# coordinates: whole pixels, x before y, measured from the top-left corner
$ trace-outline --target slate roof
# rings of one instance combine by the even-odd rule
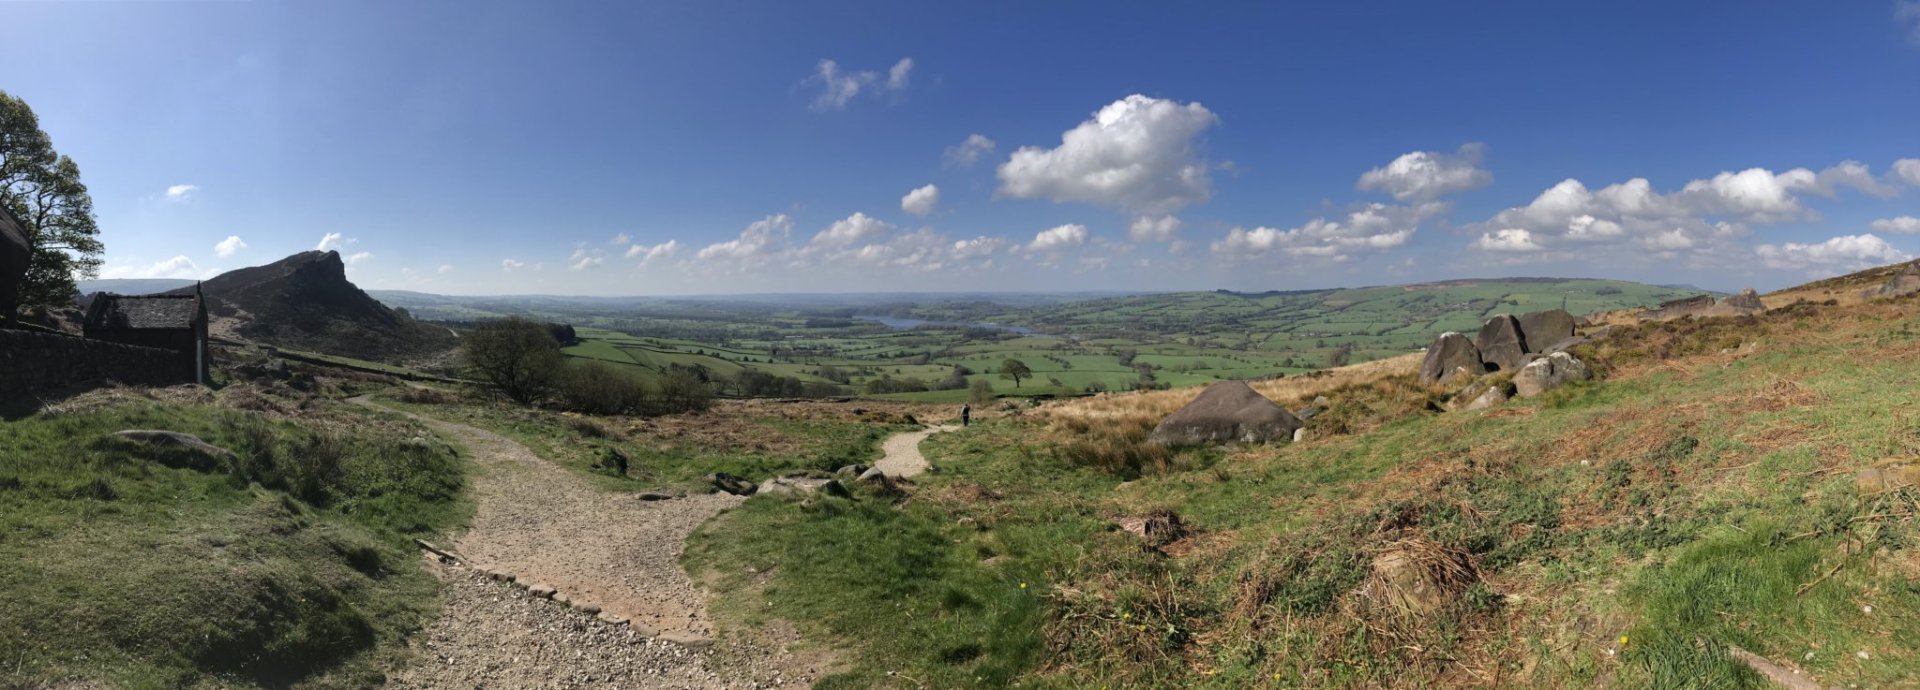
[[[87,329],[188,329],[194,326],[198,312],[198,297],[191,295],[166,295],[128,296],[105,294],[96,297],[96,303],[90,311]]]

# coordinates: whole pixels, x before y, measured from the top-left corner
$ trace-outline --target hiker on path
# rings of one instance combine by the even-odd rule
[[[970,404],[963,404],[961,412],[961,419],[963,427],[970,426]]]

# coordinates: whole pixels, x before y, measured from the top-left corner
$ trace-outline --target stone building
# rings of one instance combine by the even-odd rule
[[[203,297],[196,288],[194,294],[130,296],[100,293],[91,300],[84,326],[84,336],[89,339],[170,350],[180,353],[178,365],[182,380],[203,384],[210,383],[210,360],[208,346],[208,314]]]

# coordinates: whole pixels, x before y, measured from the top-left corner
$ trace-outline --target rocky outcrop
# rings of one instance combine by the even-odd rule
[[[1643,320],[1664,321],[1698,315],[1713,307],[1715,303],[1713,296],[1704,294],[1686,298],[1664,302],[1654,308],[1642,312],[1639,317]]]
[[[1868,298],[1881,297],[1896,297],[1920,292],[1920,261],[1908,264],[1889,278],[1887,282],[1878,287],[1866,291],[1862,294]]]
[[[1222,381],[1209,386],[1195,400],[1166,418],[1150,433],[1149,442],[1163,445],[1192,445],[1233,442],[1256,443],[1289,439],[1303,424],[1296,416],[1255,391],[1243,381]]]
[[[14,321],[19,303],[20,289],[29,265],[32,251],[32,244],[27,237],[25,229],[4,207],[0,207],[0,323],[11,325]]]
[[[851,493],[838,481],[834,479],[811,477],[779,477],[768,480],[760,485],[754,495],[803,496],[822,494],[842,498],[850,497]]]
[[[758,488],[757,484],[749,480],[723,472],[716,472],[705,476],[705,480],[711,484],[716,491],[742,496],[748,496],[754,494]]]
[[[1455,378],[1457,369],[1464,368],[1471,377],[1486,373],[1479,350],[1472,340],[1457,332],[1446,332],[1437,337],[1428,348],[1420,368],[1420,381],[1429,384],[1442,383]]]
[[[1585,364],[1566,352],[1557,352],[1537,359],[1527,364],[1516,373],[1513,379],[1516,395],[1522,398],[1530,398],[1570,382],[1591,378],[1591,372]]]
[[[1712,307],[1703,312],[1702,316],[1714,317],[1727,316],[1742,316],[1761,313],[1767,310],[1755,289],[1747,288],[1737,294],[1720,300]]]
[[[1509,315],[1502,314],[1489,319],[1480,330],[1474,342],[1488,371],[1510,371],[1519,367],[1528,351],[1518,320]]]
[[[1572,315],[1563,309],[1555,309],[1526,313],[1516,318],[1523,342],[1529,352],[1541,352],[1544,347],[1573,337],[1575,333],[1575,321]]]
[[[235,321],[239,334],[266,344],[376,360],[447,350],[456,344],[454,336],[445,328],[422,323],[377,301],[346,279],[344,262],[335,251],[307,251],[264,266],[240,269],[216,276],[196,287],[205,295],[210,315]],[[163,294],[192,294],[197,288],[190,287]]]

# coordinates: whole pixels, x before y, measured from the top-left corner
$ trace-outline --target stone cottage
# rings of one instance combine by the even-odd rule
[[[193,295],[153,295],[133,296],[99,293],[91,300],[83,329],[86,338],[118,343],[171,350],[180,353],[178,364],[183,380],[203,384],[210,383],[210,360],[208,348],[208,314],[203,297],[196,288]]]

